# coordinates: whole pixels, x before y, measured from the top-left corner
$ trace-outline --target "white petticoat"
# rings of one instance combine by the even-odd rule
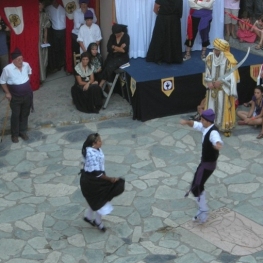
[[[95,212],[97,212],[101,215],[105,215],[109,214],[113,211],[113,207],[110,202],[107,202],[105,205],[98,210]]]

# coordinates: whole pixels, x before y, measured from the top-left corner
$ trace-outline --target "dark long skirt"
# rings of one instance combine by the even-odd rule
[[[102,70],[101,78],[108,81],[112,82],[115,76],[114,71],[124,64],[129,62],[129,58],[127,54],[122,55],[124,56],[115,56],[117,57],[108,56],[105,62],[103,72]]]
[[[180,18],[175,15],[158,15],[156,19],[155,25],[150,45],[147,53],[146,62],[152,62],[159,63],[157,62],[178,63],[183,63],[182,54],[181,31],[181,25]]]
[[[71,93],[73,101],[73,102],[78,110],[82,112],[89,113],[99,113],[100,110],[103,104],[103,100],[102,89],[98,86],[100,85],[94,84],[89,86],[88,90],[84,91],[83,92],[83,87],[82,87],[77,84],[75,84],[71,89]]]
[[[112,200],[115,197],[119,195],[124,192],[125,182],[125,180],[121,178],[117,181],[115,183],[111,183],[111,182],[95,176],[94,174],[86,172],[83,169],[81,172],[80,185],[82,193],[89,205],[93,211],[96,211],[103,207],[107,202]]]

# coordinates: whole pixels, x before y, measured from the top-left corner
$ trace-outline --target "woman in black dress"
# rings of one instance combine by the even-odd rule
[[[90,63],[89,56],[87,52],[81,53],[81,60],[75,67],[75,76],[76,80],[75,84],[71,89],[71,93],[73,102],[78,110],[82,112],[89,113],[98,113],[102,106],[103,102],[102,98],[103,98],[102,90],[98,84],[98,82],[94,81],[93,67]]]
[[[104,155],[101,149],[102,143],[99,133],[89,135],[83,145],[82,150],[82,154],[85,159],[84,167],[81,171],[81,175],[80,182],[81,190],[83,195],[89,204],[90,208],[85,211],[84,220],[85,221],[90,224],[98,227],[101,231],[105,232],[106,230],[102,222],[101,216],[108,214],[114,209],[110,203],[113,198],[123,193],[124,189],[125,181],[120,178],[108,177],[105,172],[104,159]],[[95,211],[95,220],[93,220],[94,213]]]
[[[102,79],[99,86],[103,87],[105,81],[112,81],[114,77],[114,71],[120,67],[122,65],[129,62],[129,53],[128,55],[130,41],[129,36],[126,32],[127,30],[127,26],[119,24],[114,24],[112,27],[112,33],[108,41],[107,46],[108,55],[105,62],[103,71],[102,72]]]
[[[182,63],[182,51],[181,28],[181,22],[180,20],[182,16],[183,0],[155,0],[154,11],[157,15],[157,16],[150,45],[147,53],[146,60],[148,62],[154,62],[159,64],[163,62],[170,63]]]

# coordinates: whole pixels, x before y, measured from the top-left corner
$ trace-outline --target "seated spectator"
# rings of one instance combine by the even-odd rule
[[[81,54],[80,62],[75,66],[75,76],[76,80],[75,84],[71,89],[71,93],[73,102],[78,110],[82,112],[89,113],[98,113],[102,106],[102,100],[103,96],[102,94],[102,90],[99,86],[97,81],[94,81],[93,67],[90,62],[88,53],[85,52]]]
[[[244,42],[253,43],[255,42],[257,36],[255,32],[253,32],[250,30],[250,26],[251,22],[249,13],[246,11],[244,11],[241,16],[241,21],[239,21],[238,25],[239,27],[237,33],[237,37],[238,37],[240,42]]]
[[[127,30],[127,26],[122,25],[118,24],[114,24],[112,27],[112,33],[108,41],[107,46],[108,55],[105,62],[103,71],[102,72],[102,79],[99,86],[103,87],[105,82],[107,81],[111,81],[114,77],[114,71],[120,67],[122,65],[129,62],[129,48],[130,40],[129,36],[126,32]]]
[[[99,82],[101,80],[101,76],[103,63],[102,57],[100,53],[98,53],[98,45],[95,43],[90,43],[87,49],[88,54],[89,53],[91,65],[94,67],[94,72],[93,70],[95,80]]]
[[[237,38],[236,33],[236,29],[237,19],[235,19],[229,16],[232,15],[238,18],[238,14],[240,6],[240,1],[238,0],[224,0],[224,11],[226,12],[224,18],[224,23],[226,27],[226,31],[225,40],[229,41],[230,35],[235,39]]]
[[[258,85],[254,90],[254,95],[252,98],[251,103],[251,107],[249,111],[237,111],[237,116],[242,120],[238,121],[239,126],[240,125],[259,125],[262,123],[263,115],[263,97],[262,99],[263,94],[263,90],[262,86]]]
[[[1,75],[3,68],[8,65],[8,53],[7,36],[6,31],[7,31],[11,30],[9,28],[4,22],[1,18],[1,15],[0,17],[0,75]]]
[[[95,42],[99,47],[100,42],[102,38],[101,33],[99,26],[93,23],[93,13],[89,10],[88,9],[84,15],[84,16],[86,24],[85,24],[80,27],[77,40],[80,46],[80,54],[87,51],[87,47],[88,47],[90,43]]]
[[[189,120],[191,120],[200,121],[201,119],[202,112],[204,111],[206,103],[206,98],[205,98],[201,101],[200,105],[197,106],[197,113],[195,115],[191,116],[190,116]]]
[[[257,33],[255,34],[259,37],[260,41],[259,42],[255,47],[256,50],[262,49],[263,45],[263,15],[261,15],[259,19],[255,21],[255,22],[252,28],[251,29],[252,32]]]

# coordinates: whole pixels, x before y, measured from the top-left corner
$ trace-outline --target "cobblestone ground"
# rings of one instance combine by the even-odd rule
[[[263,262],[263,257],[262,166],[262,141],[255,139],[261,129],[247,126],[237,127],[230,138],[223,138],[224,144],[218,163],[217,169],[206,184],[207,197],[210,213],[208,222],[202,225],[191,223],[197,208],[193,197],[183,198],[188,189],[199,161],[201,148],[201,134],[179,124],[180,116],[172,116],[142,123],[127,117],[84,124],[39,129],[29,131],[30,140],[26,143],[20,139],[19,144],[12,144],[9,136],[5,136],[0,148],[0,262],[13,263],[35,263],[39,262],[52,263],[60,262],[67,263],[108,263],[133,263],[174,262],[178,263],[221,262],[249,262],[254,263]],[[103,148],[106,158],[106,170],[109,176],[123,177],[126,181],[125,193],[113,200],[114,209],[112,214],[103,218],[107,231],[103,233],[83,221],[83,212],[88,207],[80,191],[78,173],[81,167],[82,159],[80,150],[87,135],[92,132],[99,132],[103,140]]]

